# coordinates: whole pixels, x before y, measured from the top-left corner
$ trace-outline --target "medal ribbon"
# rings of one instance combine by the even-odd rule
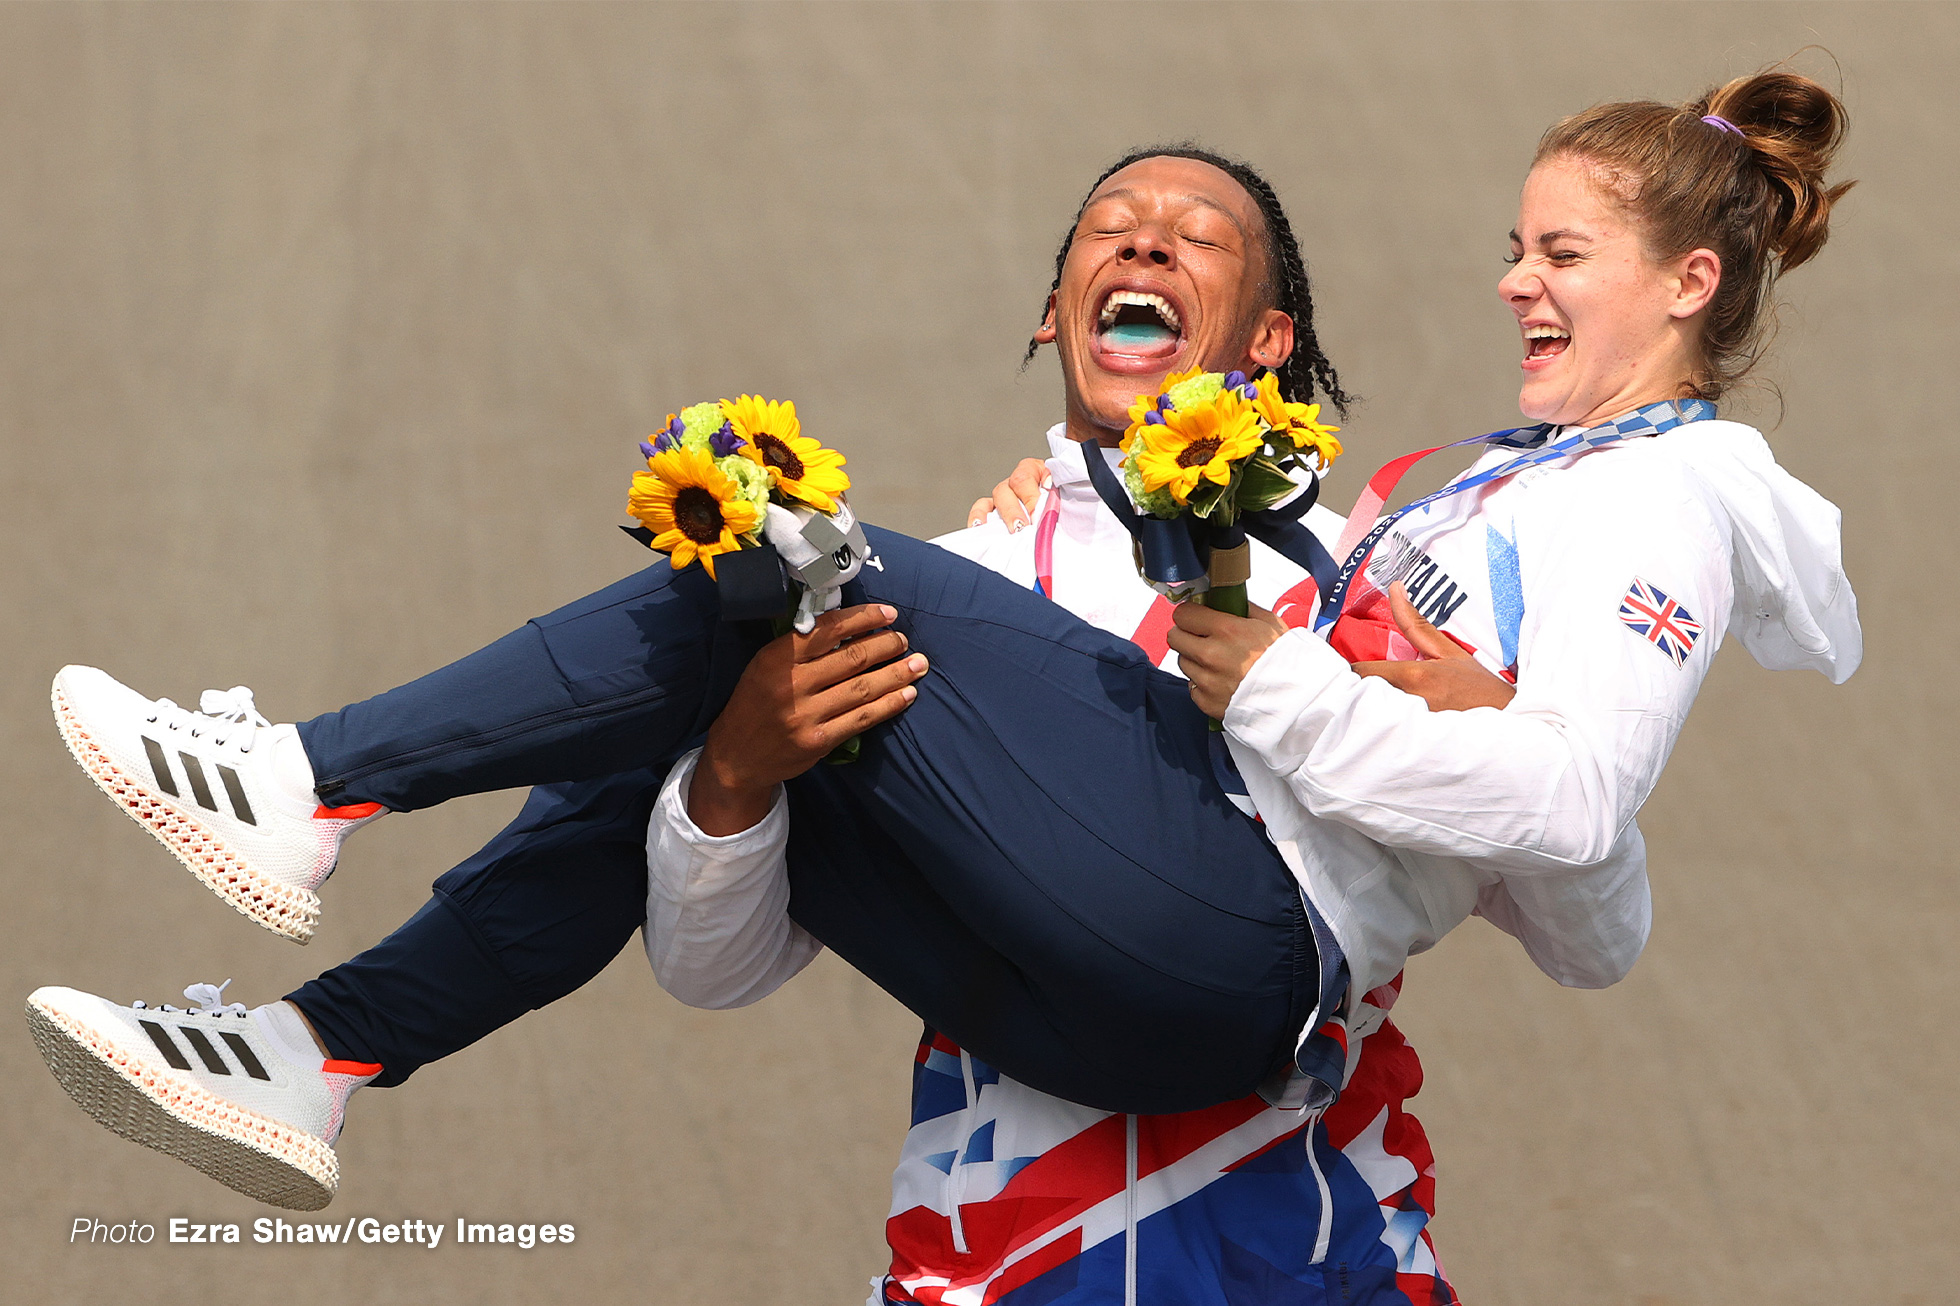
[[[1333,555],[1345,558],[1331,585],[1326,588],[1312,629],[1323,635],[1339,616],[1352,581],[1361,572],[1377,544],[1401,517],[1454,495],[1491,484],[1538,465],[1625,440],[1661,433],[1686,423],[1714,419],[1717,408],[1704,399],[1662,401],[1648,405],[1616,421],[1585,429],[1555,443],[1545,443],[1555,427],[1549,424],[1504,430],[1405,455],[1387,463],[1370,479],[1351,512]],[[1407,470],[1431,453],[1472,444],[1485,444],[1531,450],[1519,457],[1450,484],[1376,521],[1376,516]],[[1317,585],[1309,579],[1286,597],[1292,602],[1306,602]]]
[[[1051,601],[1055,598],[1053,541],[1059,518],[1060,492],[1051,489],[1036,527],[1034,554],[1036,576],[1034,590]],[[1161,594],[1157,594],[1130,639],[1143,650],[1153,666],[1161,663],[1169,650],[1167,637],[1172,625],[1173,605]]]

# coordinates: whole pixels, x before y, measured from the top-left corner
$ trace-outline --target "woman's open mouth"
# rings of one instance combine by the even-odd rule
[[[1101,363],[1112,370],[1142,372],[1158,370],[1179,351],[1182,343],[1182,320],[1177,308],[1164,296],[1154,292],[1120,288],[1111,291],[1104,300],[1093,333],[1095,349]]]
[[[1565,352],[1571,341],[1570,333],[1564,329],[1550,324],[1541,324],[1523,328],[1526,350],[1524,365],[1547,362]]]

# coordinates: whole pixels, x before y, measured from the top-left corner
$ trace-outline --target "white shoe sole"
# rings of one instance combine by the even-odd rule
[[[78,764],[110,799],[161,843],[209,889],[243,915],[276,934],[302,944],[310,941],[320,916],[320,898],[310,890],[280,883],[255,871],[220,840],[149,793],[144,785],[123,773],[81,727],[57,682],[51,691],[51,703],[61,737]]]
[[[188,1077],[131,1057],[68,1014],[30,998],[25,1011],[36,1045],[59,1084],[93,1119],[119,1135],[182,1161],[246,1196],[282,1208],[310,1211],[327,1207],[338,1189],[338,1162],[333,1149],[319,1138],[262,1114],[249,1111],[204,1090]]]

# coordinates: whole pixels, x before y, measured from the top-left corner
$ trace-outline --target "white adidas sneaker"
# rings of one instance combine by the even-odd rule
[[[51,697],[56,723],[71,753],[97,785],[227,903],[264,927],[303,944],[310,939],[319,918],[318,888],[334,870],[341,843],[352,830],[387,812],[379,803],[327,809],[313,793],[314,778],[295,726],[271,724],[255,710],[250,689],[206,690],[195,713],[165,699],[149,701],[96,668],[67,666],[54,679]]]
[[[340,1132],[349,1095],[381,1072],[382,1066],[324,1059],[296,1010],[282,1001],[248,1011],[241,1003],[221,1005],[223,985],[193,984],[184,993],[199,1009],[119,1005],[63,986],[38,988],[27,1000],[26,1017],[41,1054],[60,1085],[97,1121],[122,1136],[183,1161],[243,1194],[274,1206],[316,1211],[332,1201],[340,1173],[332,1144]]]

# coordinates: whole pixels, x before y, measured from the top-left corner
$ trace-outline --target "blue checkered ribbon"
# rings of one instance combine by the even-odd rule
[[[1625,440],[1661,433],[1683,424],[1715,418],[1716,405],[1702,399],[1661,401],[1644,407],[1616,421],[1585,429],[1555,443],[1547,443],[1556,426],[1549,424],[1503,430],[1447,446],[1452,447],[1479,443],[1530,451],[1497,466],[1455,482],[1383,517],[1344,560],[1330,587],[1321,587],[1322,602],[1313,627],[1318,634],[1326,630],[1340,617],[1348,589],[1383,536],[1400,518],[1451,496],[1488,485],[1538,465]]]

